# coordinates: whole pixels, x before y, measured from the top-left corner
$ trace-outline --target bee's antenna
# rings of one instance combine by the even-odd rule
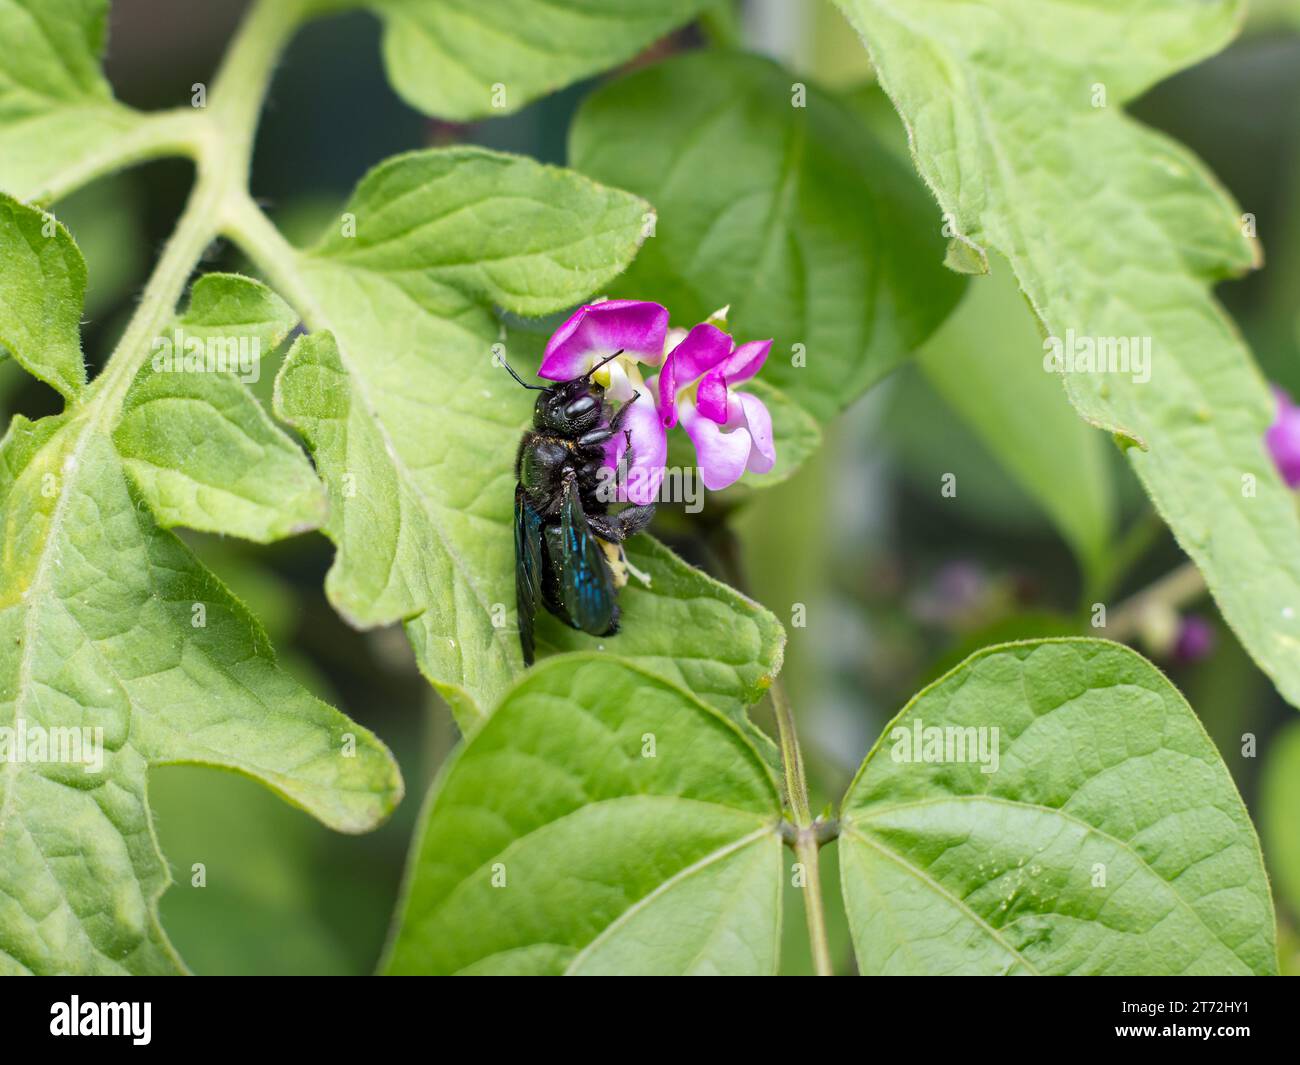
[[[625,349],[620,349],[596,363],[588,370],[586,374],[582,375],[585,378],[589,378],[599,369],[616,358],[624,353]]]
[[[530,384],[524,381],[506,360],[502,357],[500,363],[514,379],[518,383],[524,388],[532,390],[546,390],[546,386]]]

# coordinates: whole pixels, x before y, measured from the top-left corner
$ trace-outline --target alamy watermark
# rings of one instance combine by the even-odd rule
[[[176,326],[170,336],[158,336],[153,343],[152,369],[156,372],[229,373],[248,383],[256,382],[260,377],[261,337],[244,335],[222,335],[188,336],[182,326]]]
[[[1147,383],[1151,378],[1152,337],[1107,337],[1079,336],[1071,329],[1066,331],[1065,339],[1050,335],[1043,342],[1044,352],[1043,367],[1047,372],[1128,374],[1135,383]]]
[[[602,466],[597,473],[596,498],[603,502],[611,503],[624,501],[630,497],[640,499],[650,496],[657,503],[683,503],[685,513],[696,514],[702,512],[705,490],[698,467],[648,467],[634,466],[629,469],[624,463],[616,467]]]
[[[913,720],[911,727],[900,725],[891,730],[890,738],[892,742],[891,757],[895,763],[959,763],[979,764],[981,773],[990,774],[997,772],[1000,759],[1000,728],[996,726],[926,726],[919,717]]]
[[[15,726],[0,726],[0,763],[51,764],[80,765],[87,774],[102,772],[104,759],[103,727],[29,726],[25,719],[18,717]]]

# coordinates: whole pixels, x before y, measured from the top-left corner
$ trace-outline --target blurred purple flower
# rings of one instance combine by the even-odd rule
[[[1287,393],[1276,386],[1274,392],[1277,404],[1276,418],[1265,434],[1266,445],[1281,475],[1290,488],[1300,487],[1300,408],[1295,405]]]
[[[1182,619],[1174,650],[1174,657],[1179,661],[1189,663],[1197,661],[1209,655],[1214,649],[1216,642],[1216,635],[1213,625],[1204,617],[1197,615],[1187,615]]]

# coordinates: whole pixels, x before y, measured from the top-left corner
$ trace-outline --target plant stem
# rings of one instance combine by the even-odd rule
[[[1145,621],[1158,611],[1179,609],[1200,598],[1207,591],[1204,579],[1199,570],[1191,561],[1182,565],[1127,600],[1118,607],[1110,621],[1103,629],[1108,638],[1120,641],[1128,639],[1141,632]]]
[[[1124,531],[1110,555],[1109,562],[1085,588],[1082,607],[1085,614],[1091,609],[1092,604],[1105,601],[1116,589],[1132,567],[1143,558],[1158,541],[1165,529],[1165,524],[1153,508],[1149,508]]]
[[[220,136],[220,158],[206,160],[223,173],[228,183],[227,193],[246,190],[255,134],[267,91],[279,57],[306,13],[305,0],[257,0],[238,29],[212,85],[210,114]]]
[[[139,304],[101,374],[96,378],[86,399],[92,407],[91,425],[107,430],[115,421],[122,402],[136,376],[150,355],[153,340],[163,332],[171,320],[190,274],[216,233],[213,221],[218,209],[220,190],[214,182],[201,175],[173,232],[144,290]]]
[[[798,741],[794,715],[778,678],[773,682],[769,692],[774,706],[785,777],[786,800],[794,819],[793,851],[805,870],[804,903],[815,973],[824,976],[833,975],[820,879],[818,836],[810,806],[802,754]]]
[[[110,429],[135,378],[150,355],[153,339],[162,333],[172,319],[188,279],[207,246],[218,234],[229,203],[247,200],[247,176],[257,122],[277,57],[303,16],[303,0],[258,0],[236,34],[214,82],[210,111],[187,114],[167,112],[166,137],[196,160],[197,178],[187,204],[148,281],[139,304],[106,365],[85,396],[86,428]]]
[[[809,801],[802,754],[798,741],[794,716],[779,679],[774,679],[769,692],[774,707],[785,778],[786,799],[794,817],[796,826],[800,828],[810,827],[813,822]]]
[[[804,898],[806,918],[815,973],[819,976],[833,976],[834,972],[830,954],[824,907],[821,891],[819,863],[819,844],[812,829],[799,829],[793,848],[797,859],[803,865],[805,874]]]
[[[704,10],[699,17],[699,25],[704,37],[713,48],[738,50],[743,47],[743,28],[741,14],[733,0],[720,0],[711,7]]]

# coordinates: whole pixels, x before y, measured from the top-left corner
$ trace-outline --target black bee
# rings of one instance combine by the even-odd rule
[[[611,516],[599,472],[605,464],[605,443],[620,430],[628,437],[627,464],[631,464],[631,438],[622,428],[631,400],[612,415],[603,386],[591,378],[596,369],[619,355],[619,351],[593,366],[584,376],[550,386],[527,385],[509,365],[502,363],[519,384],[540,392],[534,409],[533,428],[523,434],[516,460],[515,526],[517,603],[521,649],[527,666],[534,662],[534,623],[539,601],[569,627],[598,636],[614,635],[620,626],[616,590],[626,583],[628,567],[621,544],[650,524],[655,506],[630,506]]]

